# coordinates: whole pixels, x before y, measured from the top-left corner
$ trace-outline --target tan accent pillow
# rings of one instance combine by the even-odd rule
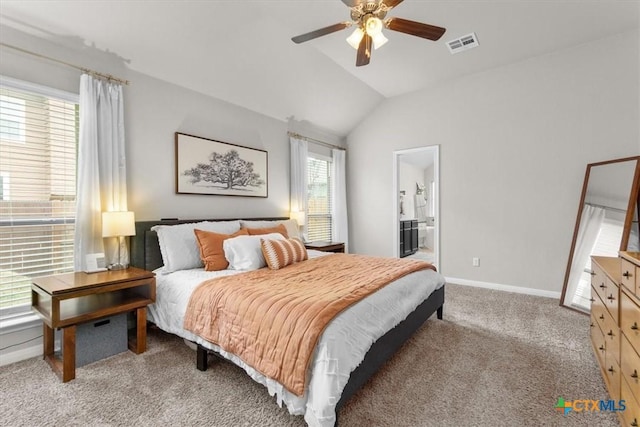
[[[275,233],[279,233],[283,235],[286,239],[290,238],[284,225],[284,224],[280,224],[274,227],[262,228],[246,228],[249,235],[258,235]]]
[[[196,229],[194,229],[195,236],[200,250],[200,256],[204,264],[206,271],[216,271],[228,269],[227,268],[229,264],[225,256],[223,245],[224,240],[231,238],[248,234],[247,229],[242,229],[232,234],[223,234]]]
[[[273,270],[277,270],[291,264],[308,259],[307,251],[302,241],[296,238],[280,240],[269,240],[261,239],[261,248],[268,267]]]
[[[288,238],[295,238],[293,237],[301,238],[300,232],[300,228],[298,224],[295,219],[288,219],[286,220],[239,220],[241,228],[264,228],[273,227],[279,224],[283,224],[286,229],[288,234]]]

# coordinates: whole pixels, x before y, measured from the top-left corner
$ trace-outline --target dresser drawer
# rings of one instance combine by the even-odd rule
[[[603,301],[605,300],[607,291],[607,277],[602,269],[599,265],[592,261],[592,268],[593,272],[591,280],[592,287]]]
[[[619,287],[607,277],[606,282],[606,295],[603,301],[609,312],[617,325],[619,320]]]
[[[636,351],[640,351],[640,307],[637,305],[634,297],[628,295],[629,290],[624,290],[621,292],[620,309],[620,328],[622,332],[627,338]]]
[[[609,392],[609,397],[613,400],[620,400],[620,365],[614,360],[610,360],[607,358],[607,363],[605,366],[605,372],[607,380],[607,389]],[[607,356],[608,358],[609,353],[607,351]]]
[[[605,326],[604,327],[605,319],[605,313],[607,313],[607,309],[606,309],[604,304],[597,292],[595,288],[592,285],[591,290],[591,297],[592,301],[591,306],[591,313],[601,330],[604,330]]]
[[[629,386],[626,381],[622,381],[620,389],[620,400],[624,400],[626,408],[625,410],[621,412],[622,418],[624,421],[623,425],[627,427],[640,425],[640,409],[638,404]]]
[[[629,289],[633,293],[637,295],[640,290],[638,287],[639,282],[637,278],[638,269],[636,267],[633,263],[625,259],[621,259],[621,283]]]
[[[596,357],[600,366],[605,366],[605,358],[606,350],[604,336],[597,324],[590,328],[590,336]]]
[[[607,369],[611,361],[615,360],[616,364],[620,364],[620,331],[617,324],[607,312],[605,315],[605,326],[602,330],[605,342],[607,362]]]
[[[640,383],[639,379],[640,369],[640,358],[628,340],[623,336],[621,340],[621,375],[624,381],[626,381],[634,396],[640,397]]]
[[[604,365],[606,378],[608,387],[607,388],[609,395],[611,399],[616,401],[620,399],[621,386],[620,382],[621,380],[620,367],[618,363],[613,358],[609,357],[609,353],[607,348],[606,357],[606,364]]]

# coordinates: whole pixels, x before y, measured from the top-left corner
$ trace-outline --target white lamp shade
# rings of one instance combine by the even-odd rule
[[[304,226],[305,224],[305,213],[302,211],[291,211],[290,214],[290,218],[296,220],[299,226]]]
[[[388,40],[381,31],[374,36],[372,37],[373,41],[374,49],[377,49],[381,47],[388,42]]]
[[[102,212],[102,237],[110,237],[131,236],[135,235],[135,221],[134,212],[128,211],[116,211],[112,212]]]
[[[354,31],[346,40],[354,49],[358,49],[360,43],[364,35],[364,33],[362,29],[358,27]]]

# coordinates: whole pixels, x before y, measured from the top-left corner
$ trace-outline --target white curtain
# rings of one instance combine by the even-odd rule
[[[103,242],[101,226],[101,216],[103,211],[127,211],[126,168],[122,85],[113,82],[105,81],[85,74],[80,77],[80,120],[78,158],[76,225],[74,240],[74,267],[77,272],[85,269],[85,255],[91,253],[105,253],[108,263],[120,262],[125,265],[129,263],[129,257],[126,240],[122,240],[119,261],[117,257],[119,241],[115,238],[110,238]]]
[[[344,242],[345,246],[345,252],[348,252],[348,221],[347,208],[346,185],[346,155],[345,150],[337,149],[332,149],[333,178],[332,205],[332,240],[335,242]]]
[[[566,305],[571,305],[577,292],[580,279],[590,257],[605,217],[605,209],[598,207],[585,204],[583,210],[577,236],[566,292],[564,300]]]
[[[307,141],[291,136],[290,141],[290,206],[290,211],[306,212],[307,202],[308,181],[307,168],[308,146]],[[303,227],[303,235],[306,239],[306,225],[307,219]]]

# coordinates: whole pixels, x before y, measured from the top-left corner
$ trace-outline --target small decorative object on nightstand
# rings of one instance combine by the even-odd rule
[[[64,383],[75,378],[76,356],[76,326],[94,320],[132,311],[136,313],[136,329],[130,332],[128,348],[138,355],[146,350],[146,306],[154,302],[156,297],[156,286],[154,273],[141,269],[132,267],[124,270],[108,271],[89,274],[82,272],[71,273],[35,278],[32,284],[32,308],[44,321],[43,333],[44,347],[43,356]],[[54,329],[62,328],[62,359],[55,356],[54,349]]]
[[[318,241],[314,242],[306,242],[304,246],[308,249],[316,250],[324,252],[344,253],[345,249],[344,243],[339,242]]]

